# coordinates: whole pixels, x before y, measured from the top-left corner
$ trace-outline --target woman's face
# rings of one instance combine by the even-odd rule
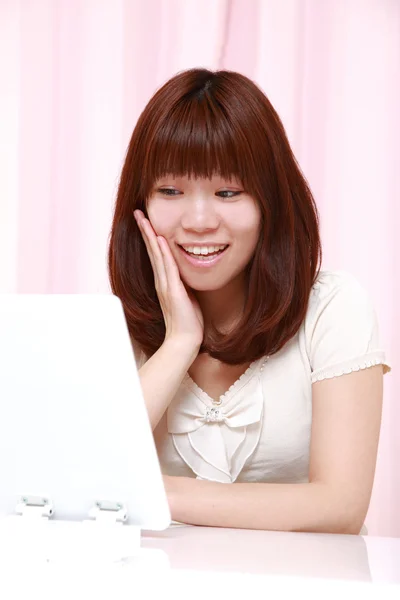
[[[260,208],[254,198],[247,194],[238,180],[225,180],[218,176],[208,179],[191,179],[184,177],[165,176],[156,182],[147,202],[148,217],[156,233],[165,237],[178,266],[181,278],[192,290],[203,291],[221,289],[243,272],[252,257],[259,237],[261,222]],[[223,252],[213,246],[227,246]],[[219,251],[219,256],[210,257],[211,252]],[[182,247],[183,245],[191,254],[187,253]],[[199,259],[199,253],[204,257]]]

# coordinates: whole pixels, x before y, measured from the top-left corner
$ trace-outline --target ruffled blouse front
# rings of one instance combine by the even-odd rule
[[[218,404],[193,381],[187,373],[167,412],[167,428],[172,437],[176,450],[185,462],[199,478],[225,483],[231,483],[235,481],[247,460],[252,454],[257,446],[260,438],[264,405],[263,390],[260,377],[268,357],[263,357],[252,363],[241,377],[222,395]]]

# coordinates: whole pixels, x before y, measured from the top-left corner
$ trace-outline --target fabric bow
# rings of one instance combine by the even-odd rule
[[[180,456],[199,478],[220,482],[231,483],[235,481],[246,461],[253,453],[259,441],[261,431],[264,399],[259,375],[255,373],[251,379],[235,393],[220,405],[213,404],[211,398],[207,401],[199,397],[191,387],[188,378],[182,385],[167,411],[167,430],[172,436],[175,447]]]

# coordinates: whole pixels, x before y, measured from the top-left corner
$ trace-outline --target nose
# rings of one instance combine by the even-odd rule
[[[187,201],[186,209],[182,215],[181,224],[183,229],[200,233],[212,231],[218,229],[220,222],[219,216],[214,209],[213,202],[206,199],[208,198],[198,198],[192,201]]]

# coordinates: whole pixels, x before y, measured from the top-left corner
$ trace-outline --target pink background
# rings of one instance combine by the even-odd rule
[[[107,292],[106,250],[117,183],[128,141],[138,116],[155,90],[177,71],[196,66],[237,70],[254,79],[264,90],[282,118],[295,153],[315,195],[321,213],[325,268],[344,269],[355,274],[371,293],[378,312],[382,342],[394,371],[386,377],[382,432],[375,485],[367,522],[370,534],[400,536],[400,406],[396,392],[400,387],[396,359],[400,353],[400,293],[399,242],[400,206],[400,1],[394,0],[145,0],[0,0],[0,292]]]

